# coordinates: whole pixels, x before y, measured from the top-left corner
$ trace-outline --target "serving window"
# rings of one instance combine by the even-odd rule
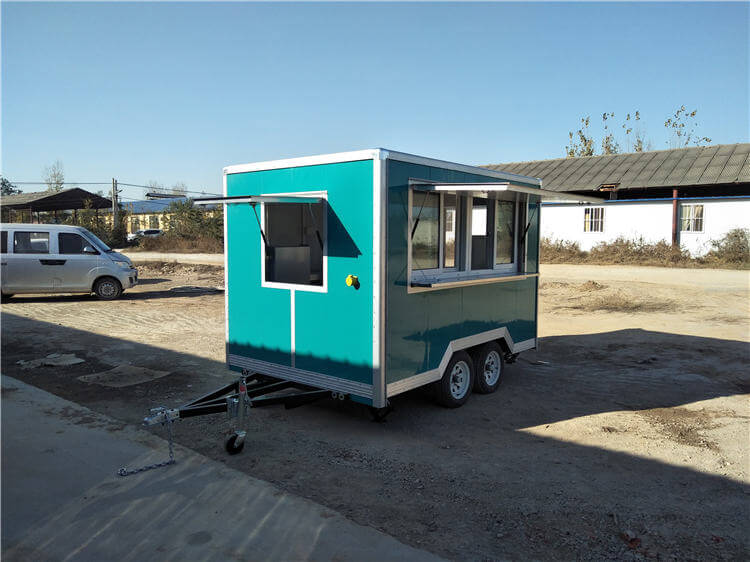
[[[325,200],[315,203],[263,203],[264,256],[264,281],[270,283],[289,284],[316,287],[323,287],[325,282],[325,271],[324,262],[326,247],[326,217]]]
[[[482,282],[488,279],[524,274],[522,260],[526,229],[525,224],[529,195],[510,191],[500,193],[473,191],[423,189],[413,185],[410,191],[409,216],[410,225],[409,256],[410,260],[409,283],[411,287],[431,287],[445,283],[478,281]]]

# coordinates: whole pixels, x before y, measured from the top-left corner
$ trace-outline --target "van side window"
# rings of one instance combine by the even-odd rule
[[[14,254],[49,254],[49,232],[36,232],[32,231],[26,232],[14,232]]]
[[[7,235],[7,231],[1,231],[0,235],[1,241],[1,246],[0,253],[6,254],[7,252],[7,241],[8,237]]]
[[[86,241],[82,236],[72,233],[60,233],[58,236],[58,240],[59,254],[84,254],[83,248],[87,246],[93,246],[90,242]]]

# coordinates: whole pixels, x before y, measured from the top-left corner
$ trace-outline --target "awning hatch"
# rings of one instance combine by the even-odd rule
[[[517,193],[540,196],[543,200],[558,201],[571,201],[595,203],[600,203],[606,200],[602,198],[593,196],[585,196],[517,185],[506,182],[477,183],[473,184],[461,183],[434,183],[413,182],[411,185],[420,190],[433,191],[469,192],[483,194],[506,192]]]
[[[199,205],[230,204],[247,203],[253,205],[260,203],[288,203],[307,204],[318,203],[322,201],[323,197],[307,196],[292,196],[251,195],[247,196],[211,197],[194,199],[194,204]]]

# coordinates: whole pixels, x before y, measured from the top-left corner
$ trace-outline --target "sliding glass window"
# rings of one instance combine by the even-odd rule
[[[440,194],[421,191],[414,191],[412,205],[412,270],[438,269],[439,265],[440,247]]]

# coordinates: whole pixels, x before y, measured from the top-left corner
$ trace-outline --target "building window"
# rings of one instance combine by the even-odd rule
[[[49,232],[14,232],[14,254],[49,254]]]
[[[584,232],[603,232],[604,220],[604,207],[591,207],[584,210]]]
[[[681,205],[681,231],[686,232],[703,232],[703,204],[691,204],[689,205]]]
[[[132,218],[131,219],[131,233],[134,233],[140,230],[140,221],[138,217],[134,217]]]
[[[324,257],[326,250],[326,209],[324,201],[319,203],[267,203],[263,205],[265,243],[265,282],[319,286],[324,286]]]
[[[152,215],[150,216],[149,217],[149,228],[154,229],[159,229],[159,219],[158,215]]]

